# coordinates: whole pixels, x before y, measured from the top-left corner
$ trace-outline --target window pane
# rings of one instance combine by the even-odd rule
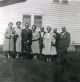
[[[59,0],[53,0],[53,2],[59,2]]]
[[[62,3],[67,4],[68,4],[68,0],[62,0]]]
[[[31,26],[31,16],[29,15],[23,15],[23,17],[22,26],[25,27],[25,23],[29,23],[29,26]]]
[[[42,16],[34,16],[34,25],[35,25],[39,28],[43,27],[42,26]]]

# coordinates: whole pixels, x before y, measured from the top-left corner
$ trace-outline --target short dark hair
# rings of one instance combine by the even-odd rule
[[[25,26],[27,24],[29,27],[29,23],[26,23],[25,23]]]
[[[17,20],[16,25],[19,23],[22,24],[20,23],[22,22],[18,21]]]
[[[36,29],[36,25],[33,25],[32,25],[32,28],[34,26]]]
[[[47,30],[48,28],[52,29],[51,28],[50,26],[47,26]]]
[[[44,29],[44,27],[43,27],[39,29]]]
[[[66,29],[66,26],[62,26],[62,29]]]

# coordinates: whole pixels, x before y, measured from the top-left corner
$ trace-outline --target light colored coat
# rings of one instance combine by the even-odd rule
[[[12,29],[8,27],[6,31],[4,37],[5,35],[4,40],[3,51],[14,51],[14,37],[15,31],[13,27]],[[11,37],[11,35],[12,35],[12,36]]]
[[[32,42],[32,53],[35,54],[40,54],[40,49],[39,42],[40,36],[39,32],[36,31],[31,34],[33,35]]]
[[[16,39],[17,37],[16,42],[16,52],[21,52],[21,47],[22,49],[21,42],[21,30],[23,29],[17,27],[15,28],[16,34],[14,35],[17,35]]]
[[[57,54],[56,49],[56,47],[51,44],[53,42],[55,45],[55,41],[56,41],[54,37],[53,38],[53,33],[50,33],[49,36],[47,32],[44,36],[43,41],[44,46],[42,52],[44,55],[56,55]]]

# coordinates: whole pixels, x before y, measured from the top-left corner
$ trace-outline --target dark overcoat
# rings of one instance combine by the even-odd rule
[[[60,37],[60,34],[58,33],[56,33],[56,40],[55,45],[56,49],[58,49]]]
[[[31,51],[32,38],[32,31],[30,29],[26,30],[27,29],[22,29],[21,35],[22,41],[22,51],[27,52],[25,53],[30,53]]]
[[[42,50],[44,45],[43,44],[43,40],[45,34],[46,34],[45,30],[44,32],[39,31],[40,35],[40,41],[39,39],[40,48],[40,52],[42,55]],[[43,32],[43,36],[42,34]]]
[[[62,32],[60,35],[59,46],[60,49],[67,49],[69,47],[70,41],[70,33],[69,32],[65,32],[62,36]]]

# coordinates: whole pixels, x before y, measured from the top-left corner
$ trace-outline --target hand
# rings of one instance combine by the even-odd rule
[[[27,42],[30,42],[28,39]]]
[[[18,37],[19,37],[17,33],[15,36]]]
[[[14,34],[9,35],[12,37],[14,37]]]
[[[23,43],[26,44],[26,42]]]

